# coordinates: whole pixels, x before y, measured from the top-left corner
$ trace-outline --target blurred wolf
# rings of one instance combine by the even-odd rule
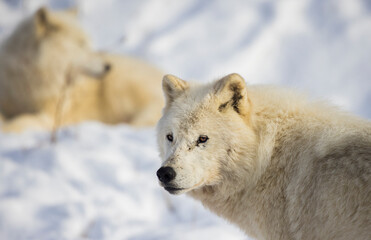
[[[62,111],[59,115],[61,125],[78,122],[85,120],[96,120],[108,123],[117,123],[124,122],[139,126],[154,125],[160,117],[163,102],[160,84],[163,74],[156,68],[142,61],[132,58],[94,52],[90,46],[89,38],[78,25],[76,19],[76,12],[72,10],[53,12],[41,7],[35,14],[23,21],[2,45],[0,51],[0,109],[6,121],[3,126],[3,130],[16,131],[36,127],[50,129],[55,121],[56,111]],[[58,104],[62,106],[58,110]]]
[[[166,105],[161,119],[158,124],[158,141],[160,153],[163,163],[157,174],[161,185],[171,194],[187,193],[194,198],[199,200],[210,210],[236,224],[249,235],[257,239],[305,239],[309,240],[340,239],[371,239],[371,126],[370,122],[341,112],[320,102],[310,102],[302,96],[291,91],[265,86],[246,86],[244,79],[237,74],[231,74],[215,82],[203,86],[186,82],[172,75],[165,76],[163,80],[163,88],[166,98]]]

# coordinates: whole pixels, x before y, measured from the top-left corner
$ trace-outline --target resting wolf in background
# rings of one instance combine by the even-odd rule
[[[163,164],[157,173],[160,183],[171,194],[187,193],[194,198],[199,200],[210,210],[236,224],[249,235],[257,239],[309,239],[371,239],[371,126],[370,122],[341,112],[322,103],[314,103],[293,92],[266,86],[246,86],[244,79],[237,74],[231,74],[218,81],[203,86],[186,82],[172,75],[165,76],[163,80],[163,89],[166,99],[166,105],[163,111],[163,116],[158,124],[158,143]]]
[[[15,131],[37,127],[50,129],[53,124],[57,105],[63,94],[65,94],[61,117],[61,124],[66,124],[78,122],[85,120],[96,120],[108,123],[117,123],[124,122],[139,126],[154,125],[161,116],[161,108],[163,103],[160,83],[162,76],[161,71],[142,61],[133,58],[95,52],[91,49],[89,39],[77,23],[76,12],[68,10],[55,12],[41,7],[36,13],[23,21],[3,43],[0,50],[0,111],[6,120],[3,126],[5,130]],[[67,89],[65,85],[68,78],[72,78]]]

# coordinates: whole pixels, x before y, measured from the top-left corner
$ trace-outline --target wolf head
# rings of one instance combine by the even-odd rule
[[[110,69],[109,63],[104,62],[98,54],[93,52],[89,38],[79,25],[77,19],[77,13],[75,9],[71,9],[62,11],[52,11],[42,7],[36,11],[33,15],[23,21],[4,44],[1,50],[11,56],[21,56],[22,60],[26,59],[30,59],[31,63],[42,69],[47,69],[58,74],[65,72],[67,68],[74,68],[74,69],[92,76],[100,76]],[[55,76],[48,76],[54,80],[55,82]]]
[[[215,82],[204,85],[191,84],[171,75],[166,75],[163,79],[163,89],[166,101],[166,105],[163,111],[163,115],[158,124],[157,128],[160,156],[163,160],[162,167],[156,172],[160,183],[167,191],[173,194],[183,193],[209,186],[222,185],[226,182],[236,184],[244,177],[236,175],[249,171],[249,164],[252,164],[255,145],[254,144],[255,135],[250,126],[252,106],[249,99],[244,79],[239,74],[231,74]],[[234,170],[241,167],[240,171]]]
[[[34,15],[33,20],[35,33],[39,39],[39,42],[49,46],[60,50],[66,57],[70,56],[70,64],[77,69],[89,75],[99,77],[110,69],[110,64],[105,62],[100,56],[92,51],[91,43],[89,38],[84,31],[79,25],[77,21],[77,9],[71,9],[63,11],[49,11],[48,9],[41,7]]]

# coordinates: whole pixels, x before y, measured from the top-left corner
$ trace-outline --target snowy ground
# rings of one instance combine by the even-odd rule
[[[97,123],[87,123],[61,131],[57,144],[50,145],[48,133],[27,133],[20,135],[9,135],[0,137],[0,239],[105,239],[109,240],[122,239],[199,239],[244,239],[240,231],[205,210],[196,202],[184,196],[172,197],[158,186],[155,173],[160,164],[156,150],[154,129],[134,130],[127,126],[110,127]]]
[[[80,9],[81,22],[92,37],[98,49],[139,56],[159,66],[166,72],[172,73],[186,79],[208,81],[232,72],[239,72],[250,83],[271,83],[289,86],[308,92],[311,96],[324,98],[354,113],[371,119],[371,3],[367,0],[318,0],[248,1],[242,0],[222,1],[191,0],[185,1],[155,0],[137,1],[105,0],[96,1],[48,0],[2,0],[0,4],[0,39],[6,37],[20,19],[33,11],[43,3],[57,9],[77,4]],[[171,197],[158,186],[155,174],[159,164],[153,129],[136,130],[126,126],[106,126],[99,123],[85,123],[62,130],[56,145],[49,144],[49,132],[29,132],[18,135],[0,134],[0,239],[109,239],[247,239],[237,228],[204,210],[199,204],[184,196]]]

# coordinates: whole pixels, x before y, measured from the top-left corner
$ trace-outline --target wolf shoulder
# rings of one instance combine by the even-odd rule
[[[324,173],[328,171],[332,172],[342,170],[347,171],[348,175],[358,176],[363,173],[371,174],[371,121],[351,114],[336,107],[323,100],[318,100],[314,101],[309,99],[303,94],[297,91],[269,86],[252,86],[248,91],[252,99],[258,129],[266,129],[275,130],[261,133],[262,136],[273,138],[272,145],[273,152],[272,157],[281,158],[286,160],[290,158],[300,164],[305,165],[309,163],[320,172]],[[291,159],[286,163],[290,165]],[[355,170],[358,168],[359,174]]]
[[[371,205],[371,122],[339,110],[324,102],[312,102],[295,93],[286,92],[287,94],[277,96],[277,91],[269,90],[270,94],[264,93],[268,98],[275,99],[269,107],[273,110],[272,116],[265,116],[265,124],[275,124],[275,131],[271,168],[281,165],[286,167],[285,173],[288,183],[284,190],[287,202],[286,209],[291,233],[298,239],[319,239],[325,236],[329,239],[368,239],[371,219],[370,213]],[[259,109],[263,106],[255,106]]]

